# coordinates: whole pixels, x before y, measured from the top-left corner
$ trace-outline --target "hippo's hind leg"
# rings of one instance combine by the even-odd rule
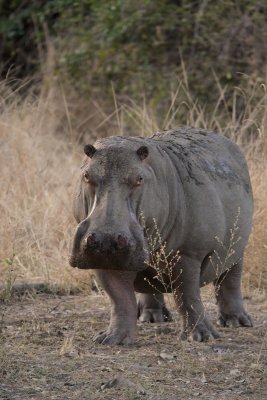
[[[120,344],[131,344],[135,335],[137,319],[137,304],[133,284],[136,274],[134,272],[111,270],[97,270],[96,273],[98,279],[101,285],[108,295],[111,301],[111,314],[109,328],[95,336],[94,341],[99,343],[111,345]]]
[[[139,295],[138,308],[138,317],[141,322],[157,322],[155,323],[162,322],[171,321],[172,319],[170,311],[167,308],[164,301],[164,295],[161,293],[151,294],[143,293]]]
[[[181,257],[176,268],[174,279],[174,297],[179,310],[183,318],[183,332],[181,336],[182,340],[188,338],[197,341],[207,341],[210,339],[218,338],[220,336],[208,318],[201,300],[200,291],[200,278],[201,262],[189,257],[181,256]]]
[[[252,319],[246,312],[243,306],[243,300],[241,292],[241,282],[242,264],[242,260],[234,265],[228,270],[221,275],[218,280],[214,282],[215,288],[215,293],[218,305],[219,311],[219,318],[218,322],[220,326],[235,327],[241,327],[239,326],[249,327],[253,326]]]

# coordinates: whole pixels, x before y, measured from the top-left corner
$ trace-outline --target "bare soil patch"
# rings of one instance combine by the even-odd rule
[[[242,399],[257,400],[266,398],[266,387],[264,383],[264,364],[266,367],[266,329],[267,317],[266,304],[252,299],[246,299],[246,307],[253,317],[255,328],[219,329],[222,335],[221,339],[207,343],[197,343],[181,342],[179,338],[180,320],[174,311],[174,322],[161,324],[138,324],[138,333],[134,345],[126,347],[120,346],[112,347],[94,344],[92,338],[98,331],[106,328],[109,320],[109,307],[107,298],[99,294],[64,296],[58,296],[45,293],[34,296],[28,294],[18,298],[13,298],[8,305],[1,304],[0,400],[31,399],[87,399],[91,400],[108,399],[147,399],[151,400],[204,399],[229,400]],[[206,299],[207,310],[213,322],[216,320],[216,306],[213,299]]]

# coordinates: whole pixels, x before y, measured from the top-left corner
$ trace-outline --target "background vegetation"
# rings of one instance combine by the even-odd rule
[[[55,62],[55,69],[60,79],[74,86],[80,94],[87,95],[95,91],[104,96],[112,96],[110,81],[114,82],[117,94],[136,99],[145,94],[159,104],[166,105],[166,95],[176,87],[177,78],[183,77],[185,64],[189,84],[193,95],[206,104],[210,104],[216,99],[217,93],[214,89],[214,74],[222,85],[242,85],[242,75],[249,75],[253,81],[261,81],[265,78],[267,55],[266,47],[267,39],[267,3],[263,0],[221,0],[217,1],[203,0],[135,0],[84,0],[80,1],[60,0],[12,1],[2,0],[0,7],[1,74],[4,78],[10,71],[21,77],[27,77],[34,72],[42,69],[47,49],[48,39],[52,40],[56,49]]]
[[[69,246],[75,225],[71,215],[71,201],[74,179],[82,158],[82,143],[91,141],[100,136],[115,134],[148,135],[157,130],[185,124],[222,132],[241,145],[248,159],[255,197],[254,229],[247,254],[244,282],[247,288],[262,288],[266,283],[266,198],[266,136],[267,114],[266,78],[267,38],[267,5],[265,0],[194,0],[190,1],[152,0],[98,0],[83,0],[79,1],[59,0],[14,1],[1,0],[0,5],[0,72],[2,79],[0,86],[0,143],[2,152],[0,160],[1,180],[0,206],[2,222],[0,229],[1,244],[0,251],[2,278],[6,285],[12,285],[13,281],[43,280],[60,285],[67,291],[88,281],[88,274],[71,270],[67,265]]]

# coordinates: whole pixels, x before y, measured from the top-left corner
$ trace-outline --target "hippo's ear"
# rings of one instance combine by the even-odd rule
[[[88,157],[92,158],[96,151],[97,151],[95,147],[92,145],[88,144],[84,146],[84,152]]]
[[[137,151],[137,155],[138,155],[141,161],[142,161],[148,156],[149,152],[149,150],[148,150],[147,146],[141,146]]]

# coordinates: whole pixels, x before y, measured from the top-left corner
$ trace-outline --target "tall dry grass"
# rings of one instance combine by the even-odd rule
[[[73,270],[68,265],[69,246],[75,226],[71,208],[75,175],[78,171],[83,156],[79,123],[73,129],[72,103],[56,83],[45,85],[37,97],[31,94],[23,99],[4,82],[0,86],[0,144],[1,148],[0,167],[1,175],[0,208],[1,212],[0,241],[1,282],[11,284],[15,281],[43,281],[62,287],[65,291],[88,284],[89,273]],[[257,84],[248,84],[248,91],[244,92],[237,88],[232,98],[232,105],[226,104],[227,90],[215,81],[215,87],[218,92],[218,101],[212,113],[208,113],[191,97],[185,74],[185,80],[179,83],[176,90],[170,96],[170,107],[165,115],[145,103],[140,106],[129,100],[122,104],[118,103],[114,94],[114,111],[108,116],[95,100],[83,106],[87,111],[86,118],[81,122],[88,125],[87,141],[109,134],[124,134],[131,131],[139,135],[147,135],[161,129],[179,126],[179,115],[184,112],[188,126],[201,127],[222,132],[233,139],[243,148],[248,161],[252,182],[255,202],[254,225],[246,255],[244,281],[248,288],[266,286],[267,224],[267,174],[266,170],[267,102],[266,86]],[[237,109],[241,99],[243,104],[242,113]]]
[[[0,234],[1,240],[0,250],[1,270],[1,278],[4,282],[8,279],[12,280],[30,282],[43,281],[57,284],[68,289],[72,287],[75,280],[75,272],[70,270],[67,259],[70,239],[74,226],[71,210],[72,196],[72,182],[74,171],[79,165],[79,156],[75,153],[75,149],[70,132],[60,122],[64,111],[57,106],[57,94],[52,90],[40,95],[37,99],[32,94],[23,100],[15,93],[7,89],[6,83],[2,83],[0,130],[1,156],[0,160],[1,178],[0,206],[1,214]]]

